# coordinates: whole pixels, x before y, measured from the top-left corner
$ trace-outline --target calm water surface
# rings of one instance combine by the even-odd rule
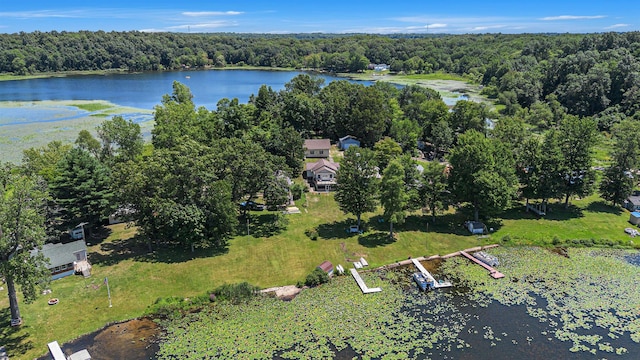
[[[188,86],[193,94],[195,104],[213,110],[221,98],[237,98],[242,103],[247,103],[251,94],[256,94],[263,83],[277,91],[283,89],[285,84],[303,72],[297,71],[228,70],[201,71],[154,72],[131,74],[85,75],[0,82],[0,101],[80,100],[106,100],[121,106],[151,109],[160,103],[163,95],[172,93],[172,81],[178,81]],[[345,79],[323,74],[313,74],[325,80],[325,85],[332,81]],[[362,81],[363,85],[369,85],[373,82]]]

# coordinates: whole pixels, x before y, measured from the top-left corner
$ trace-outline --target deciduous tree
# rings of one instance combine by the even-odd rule
[[[35,299],[40,289],[46,285],[48,278],[47,261],[41,253],[31,257],[30,251],[41,247],[45,240],[45,217],[47,198],[46,184],[36,176],[30,176],[15,174],[6,174],[7,181],[0,184],[0,273],[4,276],[7,286],[12,322],[17,324],[22,322],[19,306],[16,285],[20,287],[25,302],[31,302]]]
[[[408,199],[405,189],[404,178],[404,169],[399,160],[392,160],[385,169],[380,184],[380,201],[384,211],[383,215],[385,220],[389,223],[389,236],[393,239],[393,223],[400,224],[404,223],[406,215],[405,210]]]
[[[345,152],[344,157],[340,164],[340,168],[337,173],[337,186],[335,198],[341,210],[346,213],[354,214],[357,218],[357,224],[360,228],[361,219],[361,215],[366,212],[370,212],[376,210],[376,200],[378,181],[378,172],[374,154],[372,150],[366,148],[350,147]]]

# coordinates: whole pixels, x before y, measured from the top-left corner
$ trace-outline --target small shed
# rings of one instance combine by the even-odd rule
[[[360,147],[360,141],[355,138],[354,136],[348,135],[347,136],[340,138],[338,144],[340,149],[343,150],[347,150],[349,147],[354,146]]]
[[[317,268],[322,270],[328,274],[330,276],[334,275],[333,274],[334,268],[331,262],[327,261],[322,262]]]
[[[634,225],[640,225],[640,212],[631,212],[629,222]]]
[[[473,221],[466,221],[465,226],[468,230],[470,233],[480,235],[484,234],[485,229],[485,225],[481,222]]]
[[[634,212],[640,211],[640,194],[634,191],[634,195],[630,196],[625,200],[625,204],[624,205],[627,210]]]

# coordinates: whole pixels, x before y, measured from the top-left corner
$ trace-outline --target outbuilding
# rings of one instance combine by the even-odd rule
[[[634,225],[640,225],[640,212],[631,212],[629,222]]]
[[[334,275],[333,274],[334,268],[331,262],[327,261],[322,262],[317,268],[320,269],[325,272],[330,276]]]
[[[473,221],[466,221],[465,226],[471,234],[480,235],[484,234],[486,226],[481,222]]]
[[[360,142],[358,139],[353,136],[349,135],[346,136],[341,138],[340,137],[338,143],[340,150],[347,150],[350,146],[355,146],[359,147],[360,146]]]

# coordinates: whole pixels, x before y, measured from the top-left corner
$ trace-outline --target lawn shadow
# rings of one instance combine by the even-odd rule
[[[349,226],[357,224],[357,220],[353,219],[344,219],[346,220],[324,224],[320,224],[317,228],[318,236],[323,239],[342,239],[357,235],[357,234],[349,232]],[[364,222],[361,224],[365,224]]]
[[[604,201],[600,200],[602,201],[595,201],[589,204],[589,205],[586,209],[587,211],[592,212],[606,213],[610,214],[619,215],[622,213],[622,208],[621,208],[617,206],[612,206]]]
[[[458,212],[452,213],[437,215],[434,223],[431,215],[411,215],[406,218],[404,224],[393,226],[398,231],[411,231],[432,232],[445,234],[464,235],[469,235],[468,231],[463,227],[464,221],[470,219],[461,213]]]
[[[86,241],[88,246],[89,245],[94,245],[101,244],[112,234],[112,230],[110,228],[103,226],[99,226],[98,228],[94,229],[92,229],[90,234],[88,235]]]
[[[267,238],[281,233],[287,228],[288,220],[283,214],[270,212],[272,213],[250,214],[249,231],[252,236],[257,238],[261,237],[265,237]],[[243,232],[246,231],[246,218],[244,227]]]
[[[149,251],[148,245],[141,235],[137,235],[126,239],[118,239],[108,242],[102,242],[99,246],[99,252],[89,252],[89,259],[92,264],[97,264],[106,266],[110,266],[129,259],[145,256]]]
[[[23,324],[22,326],[18,327],[11,326],[11,315],[10,308],[8,307],[0,310],[0,317],[3,321],[0,321],[0,339],[2,339],[0,345],[4,346],[7,353],[11,358],[21,355],[34,348],[34,345],[32,341],[28,339],[30,335],[24,328],[30,326],[27,324]]]
[[[541,219],[543,218],[547,220],[558,221],[564,221],[584,217],[583,209],[570,203],[568,208],[563,205],[565,204],[555,203],[547,206],[546,215],[538,215],[530,211],[528,213],[523,205],[515,206],[499,214],[497,217],[501,219],[510,220],[535,219]]]
[[[364,235],[360,235],[358,238],[358,243],[363,246],[368,248],[372,248],[389,245],[395,243],[396,239],[389,236],[389,232],[374,232]]]
[[[147,238],[141,235],[137,235],[127,239],[119,239],[99,244],[100,248],[99,252],[90,252],[89,259],[92,264],[97,264],[105,266],[110,266],[126,260],[132,259],[136,261],[146,262],[178,263],[195,259],[215,256],[227,253],[228,250],[226,246],[221,249],[213,247],[204,249],[196,248],[193,252],[182,244],[173,243],[167,244],[159,244],[151,243],[151,252]]]

